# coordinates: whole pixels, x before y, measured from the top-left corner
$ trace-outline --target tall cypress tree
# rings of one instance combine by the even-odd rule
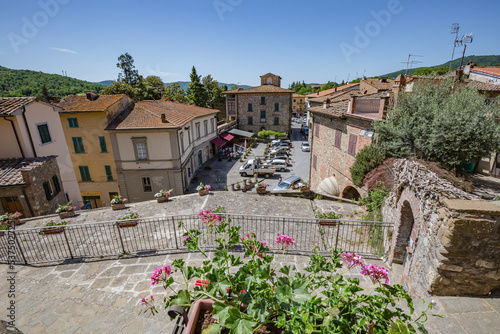
[[[188,97],[191,103],[197,106],[206,107],[208,98],[206,90],[204,86],[201,82],[201,75],[198,75],[194,66],[193,65],[190,77],[191,81],[187,90]]]

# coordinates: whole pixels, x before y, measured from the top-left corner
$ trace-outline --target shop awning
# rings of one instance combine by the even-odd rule
[[[232,129],[227,132],[234,135],[237,135],[250,138],[254,136],[254,133],[241,130],[237,129]]]
[[[225,132],[219,136],[221,137],[221,138],[227,141],[230,141],[235,137],[227,132]]]
[[[222,147],[227,143],[226,141],[222,139],[217,137],[217,138],[212,139],[211,142],[220,147]]]

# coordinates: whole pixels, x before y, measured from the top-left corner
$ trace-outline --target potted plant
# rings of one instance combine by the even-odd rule
[[[75,216],[75,214],[76,206],[73,206],[71,201],[70,201],[65,205],[58,205],[58,209],[57,207],[56,212],[58,214],[61,219],[67,218]]]
[[[162,203],[168,201],[170,195],[173,190],[174,189],[169,189],[168,191],[162,190],[161,190],[153,196],[156,198],[156,199],[158,203]]]
[[[45,227],[41,229],[40,233],[45,235],[52,234],[58,234],[63,232],[66,225],[71,223],[69,221],[65,221],[55,222],[51,219],[49,222],[45,224]]]
[[[266,193],[267,192],[266,187],[267,189],[268,184],[262,182],[258,182],[256,185],[256,190],[258,194]]]
[[[128,214],[124,216],[117,219],[116,224],[117,224],[119,228],[131,227],[136,226],[141,216],[136,212],[129,210],[128,209]]]
[[[335,226],[342,223],[341,222],[337,220],[342,219],[343,215],[343,211],[339,208],[336,212],[334,211],[322,212],[318,211],[314,217],[319,218],[319,224],[322,225]]]
[[[200,182],[199,186],[196,189],[198,192],[200,196],[208,195],[211,187],[210,185],[204,185],[204,184]]]
[[[13,228],[14,227],[10,225],[8,221],[6,221],[1,223],[0,224],[0,236],[6,235],[4,234],[9,230]]]
[[[427,317],[426,312],[432,308],[432,303],[425,307],[419,316],[412,317],[400,307],[392,307],[396,304],[407,305],[413,315],[413,307],[411,298],[401,285],[389,285],[387,269],[371,264],[365,264],[361,256],[354,253],[343,253],[339,250],[331,250],[327,256],[315,252],[309,258],[309,265],[302,271],[298,271],[295,266],[281,263],[288,249],[294,246],[296,239],[288,235],[278,235],[274,241],[282,251],[277,265],[265,240],[258,240],[254,232],[240,236],[240,226],[230,226],[230,216],[221,216],[207,210],[199,213],[207,233],[197,229],[184,230],[183,241],[189,251],[197,251],[204,260],[191,267],[182,258],[156,268],[151,277],[151,285],[162,285],[170,294],[163,298],[142,298],[143,312],[158,313],[160,308],[175,306],[186,308],[192,307],[184,333],[195,333],[193,326],[199,319],[190,319],[198,315],[210,324],[205,333],[220,333],[224,329],[232,333],[248,334],[263,331],[269,333],[415,333],[417,327],[422,330]],[[358,279],[345,279],[344,274],[355,267],[361,267],[361,273],[373,282],[372,290],[364,293]],[[206,240],[211,233],[217,244],[215,251],[208,254],[199,239]],[[243,250],[240,255],[234,252],[235,247]],[[182,277],[176,285],[174,275]],[[184,222],[179,222],[180,227],[185,227]],[[198,300],[209,300],[204,304]],[[212,304],[211,310],[206,304]]]
[[[298,185],[301,192],[309,192],[310,190],[310,183],[308,182],[300,182],[302,183],[298,183],[300,184]]]
[[[20,218],[22,215],[22,213],[17,211],[18,212],[12,213],[5,213],[4,215],[0,216],[0,222],[4,223],[5,222],[11,221],[15,224],[13,225],[19,225],[20,223]]]
[[[125,208],[125,202],[129,201],[128,200],[128,199],[121,196],[122,195],[117,195],[111,200],[111,204],[112,210],[120,210]]]

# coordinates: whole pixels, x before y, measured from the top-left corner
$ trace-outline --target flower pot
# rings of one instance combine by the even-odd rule
[[[310,190],[310,188],[308,187],[300,187],[300,191],[303,192],[309,192]]]
[[[160,203],[167,202],[169,198],[168,196],[164,197],[157,197],[156,199],[158,203]]]
[[[117,222],[118,227],[120,228],[133,227],[137,225],[138,221],[139,220],[131,220],[129,221]]]
[[[125,203],[122,203],[118,204],[112,204],[111,206],[113,211],[114,210],[118,210],[125,209]]]
[[[189,319],[184,332],[186,334],[194,334],[195,332],[197,322],[201,311],[203,310],[211,312],[213,311],[213,305],[214,301],[210,299],[200,299],[195,302],[191,308]]]
[[[42,229],[41,232],[41,233],[46,235],[53,234],[58,234],[63,232],[64,230],[64,226],[54,226],[52,227],[47,227]]]
[[[265,188],[257,188],[256,190],[258,194],[265,194],[267,191],[267,189]]]
[[[209,190],[207,189],[208,190],[202,189],[204,190],[199,190],[198,192],[200,196],[208,195],[209,194]]]
[[[73,211],[70,211],[66,212],[61,212],[58,214],[61,219],[73,217],[75,216],[75,212]]]

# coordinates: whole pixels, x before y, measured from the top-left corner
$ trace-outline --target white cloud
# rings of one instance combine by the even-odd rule
[[[149,74],[161,77],[175,76],[177,74],[169,72],[161,71],[159,65],[156,65],[156,69],[152,69],[152,68],[148,66],[146,69]]]
[[[48,48],[53,50],[67,53],[78,54],[78,52],[68,49],[60,48],[50,47]]]

